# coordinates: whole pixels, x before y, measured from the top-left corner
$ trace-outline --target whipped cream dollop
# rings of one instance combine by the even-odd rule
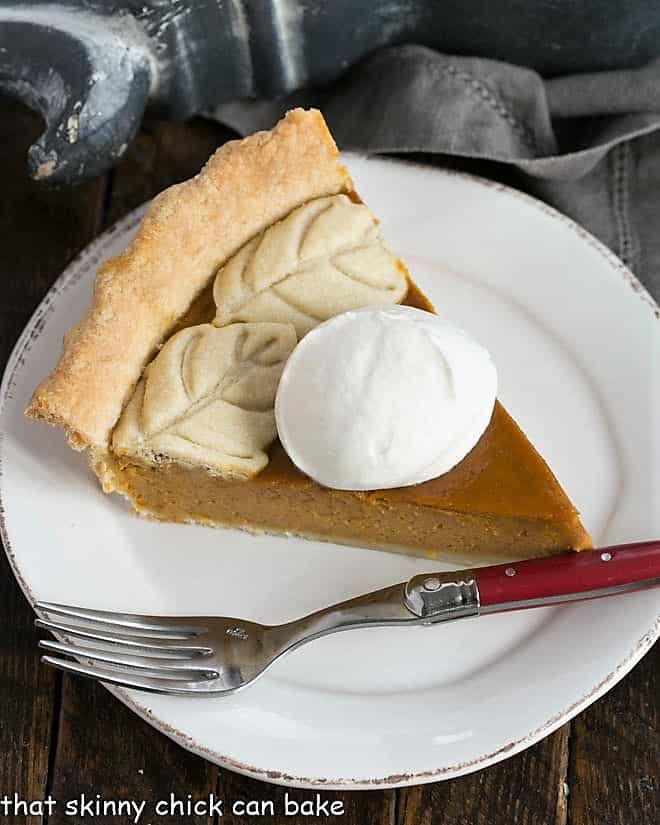
[[[291,460],[303,472],[325,487],[350,490],[374,490],[418,484],[447,472],[471,452],[490,422],[497,390],[497,371],[487,350],[457,326],[430,313],[410,307],[408,306],[371,307],[345,312],[317,326],[300,341],[286,363],[276,395],[275,412],[278,435]]]

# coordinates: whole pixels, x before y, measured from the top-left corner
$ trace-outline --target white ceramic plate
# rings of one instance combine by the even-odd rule
[[[649,648],[658,634],[658,592],[646,592],[578,605],[466,620],[450,626],[364,630],[325,638],[280,661],[255,685],[226,699],[180,699],[113,690],[139,715],[189,749],[234,770],[282,784],[358,788],[413,784],[464,774],[510,756],[548,734],[614,685]],[[658,440],[660,333],[657,307],[619,260],[577,226],[535,200],[485,181],[404,163],[348,158],[359,192],[382,219],[385,235],[409,265],[415,279],[441,310],[489,347],[499,367],[502,400],[549,461],[598,543],[629,541],[660,536],[660,446]],[[66,447],[61,432],[23,419],[22,412],[34,386],[55,364],[63,332],[79,318],[88,301],[98,261],[123,249],[140,216],[136,212],[94,243],[61,277],[29,323],[9,364],[2,390],[4,536],[11,563],[27,597],[145,612],[218,613],[275,623],[430,569],[448,569],[450,565],[315,542],[151,522],[133,517],[118,496],[103,496],[81,457]]]

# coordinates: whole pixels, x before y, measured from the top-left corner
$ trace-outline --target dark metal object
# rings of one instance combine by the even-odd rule
[[[57,183],[69,183],[102,173],[124,152],[148,103],[163,117],[185,118],[227,100],[245,97],[275,97],[305,86],[324,86],[336,80],[347,68],[379,47],[412,41],[454,54],[474,54],[529,66],[547,75],[641,65],[657,54],[660,37],[660,10],[642,0],[632,2],[555,0],[334,0],[113,0],[5,1],[0,3],[0,89],[15,95],[43,114],[47,129],[28,153],[31,177]]]
[[[132,17],[99,19],[78,10],[34,5],[0,11],[0,87],[12,93],[41,113],[46,122],[46,129],[27,154],[31,177],[59,183],[99,175],[120,156],[137,130],[151,89],[153,74],[149,56],[149,42],[145,33]]]

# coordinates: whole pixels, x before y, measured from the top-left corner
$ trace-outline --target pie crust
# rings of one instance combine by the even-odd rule
[[[56,369],[38,386],[26,411],[29,416],[63,426],[73,447],[103,450],[109,446],[112,430],[148,362],[210,282],[220,266],[245,243],[302,204],[327,195],[353,192],[352,180],[339,160],[337,149],[319,111],[295,110],[288,113],[271,132],[260,132],[242,140],[229,142],[220,147],[197,176],[164,191],[152,201],[136,236],[124,253],[103,263],[97,275],[91,306],[82,321],[65,335],[63,352]]]
[[[273,407],[279,379],[287,359],[298,341],[293,325],[276,323],[236,323],[221,327],[205,324],[184,328],[169,339],[145,371],[123,413],[113,435],[112,450],[117,457],[135,457],[147,462],[160,463],[165,459],[193,466],[199,465],[228,479],[244,479],[257,475],[268,463],[267,451],[277,436]]]
[[[216,312],[214,323],[220,325],[243,321],[263,321],[293,323],[299,338],[319,323],[342,312],[369,305],[399,303],[407,295],[408,283],[405,270],[396,256],[386,248],[379,231],[377,221],[365,205],[342,194],[313,200],[297,208],[282,221],[278,222],[250,241],[219,270],[213,289]]]

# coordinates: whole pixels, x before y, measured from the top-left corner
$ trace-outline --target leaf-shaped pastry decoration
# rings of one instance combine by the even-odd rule
[[[207,324],[186,328],[174,335],[147,368],[113,434],[113,449],[119,455],[140,455],[150,460],[160,456],[180,462],[207,466],[224,477],[242,479],[255,475],[269,462],[266,450],[277,436],[273,407],[276,390],[283,367],[296,342],[295,329],[289,324],[267,323],[245,324],[240,323],[220,328]]]
[[[237,321],[264,321],[293,323],[299,338],[320,322],[347,310],[369,305],[400,302],[408,291],[405,271],[399,261],[383,244],[375,219],[366,206],[353,202],[344,194],[315,199],[298,208],[246,244],[218,271],[214,286],[214,298],[218,309],[214,324],[220,326]]]

